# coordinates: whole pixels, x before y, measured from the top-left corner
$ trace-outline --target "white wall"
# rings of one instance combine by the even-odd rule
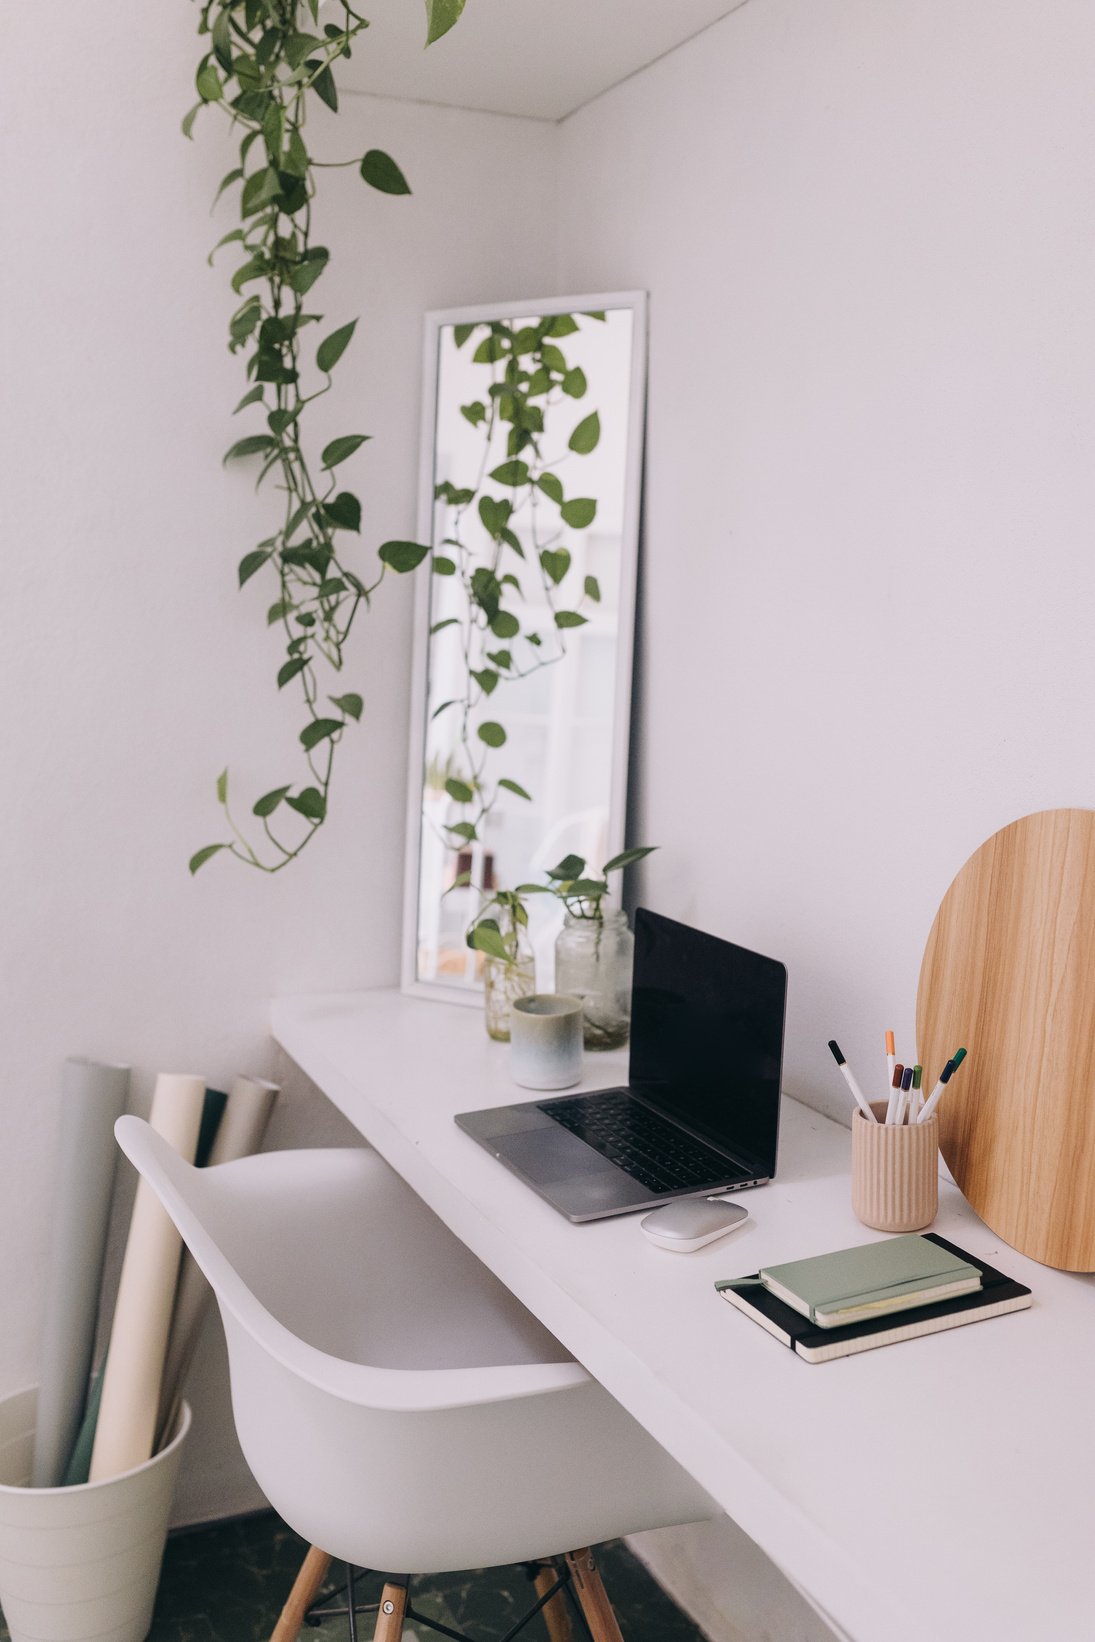
[[[1093,700],[1095,340],[1090,202],[1095,175],[1094,12],[1083,0],[756,0],[561,126],[562,287],[645,286],[652,296],[638,839],[662,845],[645,880],[651,904],[785,959],[791,975],[786,1087],[845,1118],[850,1104],[824,1045],[835,1034],[864,1081],[882,1066],[882,1030],[893,1024],[908,1059],[919,961],[935,909],[954,871],[993,829],[1035,808],[1095,802],[1089,749]]]
[[[791,974],[786,1087],[846,1121],[849,1103],[824,1045],[835,1034],[864,1081],[879,1072],[885,1026],[909,1058],[919,958],[937,905],[953,873],[988,833],[1032,809],[1095,802],[1091,757],[1095,385],[1093,186],[1095,182],[1094,11],[1082,0],[755,0],[561,126],[562,288],[646,287],[652,297],[638,841],[660,843],[643,886],[652,905],[786,960]],[[722,1642],[816,1636],[817,1624],[728,1526],[648,1541],[651,1565]]]
[[[229,414],[246,386],[223,341],[230,261],[211,273],[204,256],[232,219],[208,214],[217,181],[234,161],[207,114],[188,145],[178,121],[193,100],[196,6],[69,2],[46,38],[32,8],[7,8],[3,38],[11,72],[0,107],[4,178],[0,440],[6,580],[0,670],[6,791],[0,824],[3,1079],[0,1089],[0,1395],[34,1380],[41,1316],[40,1276],[48,1244],[60,1061],[71,1052],[133,1062],[138,1108],[157,1068],[200,1071],[217,1083],[241,1069],[272,1070],[265,1007],[270,994],[394,982],[398,968],[411,585],[385,585],[358,635],[345,685],[366,695],[364,726],[345,743],[330,825],[288,874],[268,880],[219,857],[192,882],[185,867],[193,849],[222,835],[212,784],[225,763],[244,803],[298,774],[293,752],[301,711],[274,691],[279,645],[262,630],[268,588],[234,592],[237,560],[265,531],[248,475],[221,470],[222,451],[245,430]],[[349,469],[366,500],[365,546],[414,533],[422,311],[543,288],[552,228],[549,125],[351,97],[316,146],[329,159],[383,146],[401,162],[415,192],[410,200],[378,196],[351,171],[326,172],[321,225],[335,262],[316,292],[333,324],[363,315],[320,434],[368,431],[375,439]],[[193,1391],[199,1417],[178,1515],[192,1518],[250,1503],[256,1496],[233,1448],[219,1359],[208,1357]],[[320,1143],[344,1132],[325,1101],[291,1073],[274,1144]]]

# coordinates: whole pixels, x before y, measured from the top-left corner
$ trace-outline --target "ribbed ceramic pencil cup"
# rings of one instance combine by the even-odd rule
[[[184,1402],[173,1440],[148,1462],[115,1478],[76,1486],[35,1489],[30,1484],[37,1388],[0,1400],[0,1604],[13,1642],[144,1642],[150,1629],[174,1486],[190,1421],[190,1409]]]
[[[934,1221],[938,1207],[938,1121],[934,1115],[922,1124],[885,1124],[887,1102],[871,1103],[878,1121],[872,1124],[857,1107],[852,1116],[852,1204],[855,1215],[867,1226],[884,1232],[905,1233],[924,1229]]]

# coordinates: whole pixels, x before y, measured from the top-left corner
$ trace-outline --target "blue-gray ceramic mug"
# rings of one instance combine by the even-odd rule
[[[568,994],[534,994],[515,1000],[511,1007],[510,1038],[510,1059],[511,1075],[517,1084],[533,1090],[553,1090],[569,1087],[579,1082],[582,1074],[583,1038],[583,1017],[581,1000]]]

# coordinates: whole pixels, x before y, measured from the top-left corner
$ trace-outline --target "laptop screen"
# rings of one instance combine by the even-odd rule
[[[781,963],[639,908],[635,920],[636,945],[633,990],[629,1083],[650,1104],[733,1153],[760,1176],[772,1176],[776,1165],[787,972]]]

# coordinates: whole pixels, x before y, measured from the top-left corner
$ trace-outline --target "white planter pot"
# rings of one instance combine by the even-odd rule
[[[184,1404],[172,1443],[146,1463],[113,1479],[66,1488],[32,1489],[30,1485],[37,1387],[0,1400],[0,1605],[14,1642],[144,1642],[150,1628],[173,1493],[183,1446],[190,1424],[190,1409]]]

